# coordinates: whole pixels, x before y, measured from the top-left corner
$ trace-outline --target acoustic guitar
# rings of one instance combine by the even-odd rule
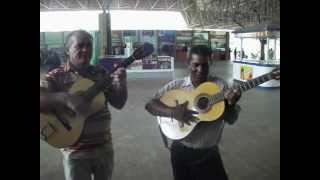
[[[225,100],[224,95],[225,91],[221,91],[218,85],[212,82],[205,82],[200,85],[192,91],[186,91],[178,89],[169,91],[163,95],[160,99],[160,101],[170,107],[173,107],[177,105],[177,103],[181,104],[188,101],[188,109],[199,112],[199,114],[195,115],[197,118],[196,122],[190,122],[190,126],[173,118],[168,117],[164,117],[158,116],[157,119],[161,129],[164,135],[171,139],[176,140],[182,139],[192,132],[193,130],[199,122],[208,122],[217,120],[223,115],[225,108]],[[236,89],[242,92],[246,91],[272,79],[280,79],[280,69],[276,68],[271,72],[266,74],[239,84],[234,86],[230,89]]]
[[[78,141],[83,130],[85,125],[85,122],[88,116],[104,108],[105,104],[105,98],[102,89],[105,89],[106,81],[110,81],[110,75],[116,71],[120,67],[126,67],[131,64],[134,60],[143,58],[151,54],[154,49],[152,44],[146,43],[144,45],[136,49],[131,56],[126,59],[119,64],[109,72],[106,73],[104,77],[99,80],[95,82],[87,78],[80,79],[74,83],[68,92],[69,93],[74,96],[80,96],[86,100],[87,104],[86,109],[80,108],[75,110],[75,112],[71,114],[67,111],[53,112],[46,113],[40,112],[40,138],[45,141],[50,145],[57,148],[62,148],[69,147],[73,145]]]

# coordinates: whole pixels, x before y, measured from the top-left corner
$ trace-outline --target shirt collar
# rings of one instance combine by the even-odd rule
[[[73,74],[78,75],[80,74],[72,69],[69,61],[68,60],[66,64],[65,62],[64,69],[64,71],[67,72],[71,72]]]
[[[193,84],[192,83],[191,79],[191,75],[190,75],[185,78],[185,82],[187,86],[193,86],[191,87],[195,88]],[[208,81],[210,76],[208,74],[207,79]]]

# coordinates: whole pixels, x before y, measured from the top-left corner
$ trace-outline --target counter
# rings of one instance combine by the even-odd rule
[[[136,60],[130,65],[127,68],[127,73],[153,73],[157,72],[170,73],[172,74],[172,77],[174,77],[174,57],[166,56],[158,56],[154,58],[149,57],[149,58],[140,59]],[[108,57],[100,59],[99,62],[101,64],[107,69],[110,70],[117,64],[118,64],[123,60],[127,58],[126,56],[108,56]]]
[[[274,69],[280,66],[280,61],[265,61],[249,60],[234,60],[233,63],[233,77],[234,79],[239,81],[243,81],[243,82],[257,77],[270,72]],[[280,87],[280,80],[273,80],[269,81],[259,85],[261,87]]]

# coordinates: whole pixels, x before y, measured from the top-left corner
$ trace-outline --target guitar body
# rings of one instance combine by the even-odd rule
[[[176,101],[180,104],[184,103],[184,102],[188,101],[188,109],[193,110],[200,113],[196,116],[200,119],[196,123],[191,122],[191,125],[183,124],[183,127],[177,120],[170,118],[157,116],[158,122],[162,131],[168,138],[176,140],[181,139],[187,136],[194,128],[199,122],[204,121],[213,121],[218,119],[224,112],[225,106],[224,101],[219,102],[211,106],[204,107],[204,106],[198,103],[202,101],[206,101],[210,95],[212,96],[220,92],[220,88],[217,84],[210,82],[205,82],[199,86],[194,90],[190,92],[182,90],[173,90],[169,91],[163,95],[159,100],[168,106],[171,107],[177,106]]]
[[[88,110],[84,113],[78,112],[77,111],[75,116],[73,117],[66,113],[60,112],[58,117],[52,113],[40,113],[40,138],[42,139],[52,146],[58,148],[63,148],[71,146],[75,144],[79,139],[85,125],[85,122],[88,116],[100,110],[104,107],[105,103],[105,98],[103,93],[101,92],[93,99]],[[73,84],[69,91],[70,94],[78,94],[82,92],[81,90],[86,90],[95,83],[92,80],[84,78],[79,80]],[[67,122],[71,129],[66,128],[66,126],[58,119],[63,119]]]
[[[82,106],[76,103],[72,104],[75,106],[80,107],[81,111],[75,111],[76,116],[71,116],[66,112],[62,111],[61,113],[60,111],[49,113],[40,113],[40,138],[42,139],[54,147],[59,148],[69,147],[75,144],[79,139],[81,135],[84,128],[86,119],[92,114],[102,109],[105,105],[105,100],[104,93],[100,91],[104,88],[106,88],[104,84],[108,81],[110,77],[118,68],[123,67],[125,68],[130,65],[133,61],[137,59],[141,59],[147,56],[151,55],[154,50],[153,45],[149,43],[145,43],[136,49],[133,54],[124,60],[110,71],[106,73],[104,78],[101,78],[95,82],[89,79],[85,78],[81,79],[74,83],[69,92],[72,95],[83,95],[82,98],[88,102],[79,102],[83,103]],[[87,70],[93,70],[92,68]],[[87,107],[87,103],[90,105]],[[111,85],[107,86],[110,87]]]
[[[183,139],[189,134],[190,134],[197,124],[202,121],[206,122],[210,121],[214,121],[218,119],[224,112],[225,108],[224,95],[225,91],[221,91],[218,85],[214,83],[210,82],[206,82],[197,87],[194,91],[189,92],[182,90],[173,90],[166,93],[159,100],[168,106],[173,107],[177,106],[177,100],[180,105],[188,100],[188,109],[193,110],[199,112],[198,116],[198,121],[195,122],[191,122],[191,125],[184,124],[172,118],[164,117],[157,117],[161,130],[168,138],[175,140]],[[243,92],[247,90],[255,87],[265,82],[273,79],[280,80],[280,66],[279,68],[275,68],[272,72],[262,75],[246,82],[244,82],[229,89],[233,90],[237,90]]]

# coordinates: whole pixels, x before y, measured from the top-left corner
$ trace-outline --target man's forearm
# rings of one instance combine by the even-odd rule
[[[40,111],[45,111],[51,109],[56,106],[60,104],[59,103],[63,100],[59,97],[61,97],[61,94],[59,93],[52,93],[40,91]]]
[[[40,90],[40,111],[44,111],[49,109],[54,104],[52,99],[49,94],[50,93],[45,92],[41,92]]]
[[[166,105],[159,100],[158,99],[154,99],[152,100],[146,104],[145,109],[151,114],[155,116],[161,116],[168,117],[172,117],[173,108]]]
[[[125,104],[126,103],[128,94],[127,89],[126,83],[121,83],[123,84],[116,84],[112,85],[112,93],[110,99],[110,104],[116,108],[119,109],[121,109]]]
[[[224,113],[223,118],[228,124],[232,124],[235,123],[235,122],[238,118],[239,114],[241,110],[241,107],[237,104],[233,106],[229,106],[227,105]]]

